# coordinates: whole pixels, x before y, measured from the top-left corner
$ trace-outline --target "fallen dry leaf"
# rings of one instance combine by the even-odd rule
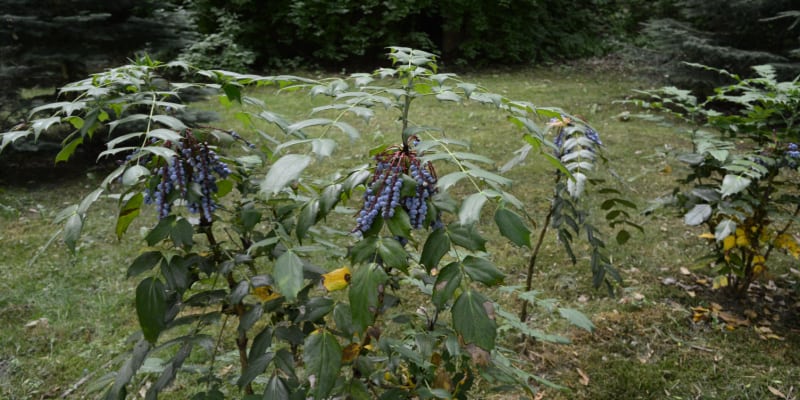
[[[588,386],[590,380],[587,374],[579,368],[576,368],[576,370],[580,376],[580,383],[584,386]]]
[[[680,273],[683,275],[691,275],[691,271],[688,268],[684,267],[680,267]]]
[[[787,396],[774,387],[768,386],[768,390],[773,394],[783,399],[787,399]]]

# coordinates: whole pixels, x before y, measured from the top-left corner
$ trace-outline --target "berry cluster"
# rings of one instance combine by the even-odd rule
[[[212,196],[218,189],[216,182],[218,177],[224,179],[231,173],[230,169],[206,143],[195,138],[191,131],[186,131],[181,142],[175,143],[168,142],[163,145],[176,151],[176,156],[169,162],[160,161],[156,164],[150,186],[145,191],[145,202],[149,204],[154,203],[158,210],[159,218],[164,218],[170,214],[174,200],[183,199],[190,212],[200,214],[202,224],[209,224],[212,220],[212,214],[218,208]]]
[[[793,160],[789,160],[788,165],[791,168],[797,168],[797,163],[796,159],[800,159],[800,150],[799,146],[795,143],[788,143],[787,148],[786,155]]]
[[[416,152],[410,150],[406,144],[402,148],[395,146],[375,156],[376,164],[375,171],[366,189],[363,205],[357,216],[354,232],[366,232],[373,224],[375,220],[379,215],[384,219],[391,219],[395,214],[397,207],[402,207],[408,215],[412,228],[417,229],[422,228],[426,219],[428,211],[428,202],[431,196],[437,192],[435,171],[430,163],[422,163],[418,158]],[[404,176],[409,176],[415,183],[413,195],[403,194]],[[438,222],[434,221],[430,224],[433,226]]]
[[[566,139],[576,131],[568,131],[565,127],[574,125],[572,121],[569,117],[563,116],[560,118],[551,118],[547,125],[556,129],[557,133],[553,141],[554,145],[558,149],[555,151],[556,155],[560,157],[570,152],[570,150],[566,150],[562,148]],[[590,127],[586,126],[583,135],[596,145],[599,146],[604,146],[599,136],[599,133]],[[590,151],[594,151],[594,148],[589,148]]]

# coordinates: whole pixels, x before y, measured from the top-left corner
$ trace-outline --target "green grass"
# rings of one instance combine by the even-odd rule
[[[678,268],[691,267],[702,249],[695,230],[684,227],[674,215],[663,213],[638,218],[646,230],[623,247],[612,246],[614,258],[626,281],[616,299],[591,288],[588,260],[579,254],[579,265],[573,268],[552,235],[548,236],[534,279],[534,287],[564,306],[578,308],[590,316],[597,327],[593,335],[570,327],[536,309],[531,322],[550,332],[563,334],[574,340],[571,345],[505,343],[518,349],[522,368],[570,388],[568,393],[544,388],[544,399],[718,399],[722,398],[755,399],[775,397],[771,389],[793,397],[800,393],[800,341],[796,325],[775,323],[774,330],[786,340],[762,340],[752,326],[727,331],[714,324],[692,323],[690,307],[720,301],[715,295],[700,291],[693,298],[684,290],[660,284],[664,277],[682,278]],[[133,280],[125,279],[125,269],[142,245],[137,230],[154,219],[151,214],[131,228],[129,237],[118,243],[112,232],[116,204],[101,204],[91,217],[76,255],[70,255],[57,238],[46,251],[41,251],[58,227],[50,223],[59,209],[91,191],[98,179],[81,174],[53,182],[6,185],[0,189],[0,270],[5,274],[0,287],[0,398],[25,399],[56,397],[78,384],[73,397],[95,398],[91,382],[119,366],[111,361],[130,347],[125,339],[137,329],[133,304]],[[617,184],[639,205],[671,191],[681,168],[667,156],[671,149],[687,146],[677,129],[634,120],[623,122],[616,115],[629,109],[612,102],[626,97],[632,89],[651,86],[627,73],[560,68],[473,74],[462,78],[514,99],[528,100],[542,106],[558,106],[584,117],[600,131],[612,169],[621,177]],[[520,135],[499,111],[475,104],[458,105],[424,101],[412,106],[412,119],[415,123],[440,127],[446,136],[470,141],[473,151],[490,157],[501,166],[521,144]],[[386,111],[367,123],[352,121],[364,137],[354,143],[337,135],[339,146],[333,159],[313,166],[311,172],[323,176],[334,169],[369,162],[368,148],[399,141],[397,116]],[[511,191],[525,202],[540,225],[547,209],[552,177],[545,161],[532,159],[507,174],[515,183]],[[495,262],[508,273],[507,284],[522,284],[529,253],[502,242],[492,227],[491,214],[486,211],[483,222]],[[251,94],[263,97],[273,110],[294,120],[308,116],[307,110],[325,101],[296,94],[276,96],[265,88]],[[349,215],[339,215],[329,221],[347,230],[353,222]],[[223,126],[236,126],[234,110],[222,111]],[[180,389],[189,383],[179,380],[168,398],[182,398]],[[218,103],[211,101],[197,106],[219,110]],[[257,137],[238,125],[243,136]],[[224,353],[221,364],[234,355]],[[788,260],[778,270],[793,264]],[[517,309],[510,299],[507,307]]]

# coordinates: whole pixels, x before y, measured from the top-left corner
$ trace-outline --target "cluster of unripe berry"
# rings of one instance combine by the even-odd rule
[[[145,204],[155,204],[160,218],[165,218],[171,213],[173,203],[177,200],[182,200],[190,212],[200,214],[201,222],[207,224],[211,222],[213,213],[217,208],[212,195],[218,191],[217,178],[226,178],[231,172],[229,168],[209,146],[207,142],[200,141],[188,130],[179,143],[167,142],[163,146],[174,150],[176,154],[170,161],[158,161],[154,167],[151,183],[145,190]]]
[[[375,156],[376,164],[375,170],[365,192],[363,205],[356,218],[356,225],[354,232],[367,232],[379,216],[386,220],[393,218],[399,206],[409,215],[411,227],[415,229],[423,228],[428,212],[428,201],[437,191],[437,177],[431,163],[420,161],[415,151],[410,150],[405,144],[402,148],[397,146],[390,148]],[[403,185],[414,185],[413,192],[411,189],[403,190]]]

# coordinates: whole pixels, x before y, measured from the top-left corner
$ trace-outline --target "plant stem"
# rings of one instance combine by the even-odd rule
[[[527,292],[531,290],[532,286],[532,280],[535,266],[539,252],[550,223],[550,221],[554,212],[555,208],[554,204],[551,203],[536,244],[532,252],[528,265],[525,290]],[[528,302],[524,299],[522,302],[522,308],[520,314],[520,321],[524,324],[527,317]]]

